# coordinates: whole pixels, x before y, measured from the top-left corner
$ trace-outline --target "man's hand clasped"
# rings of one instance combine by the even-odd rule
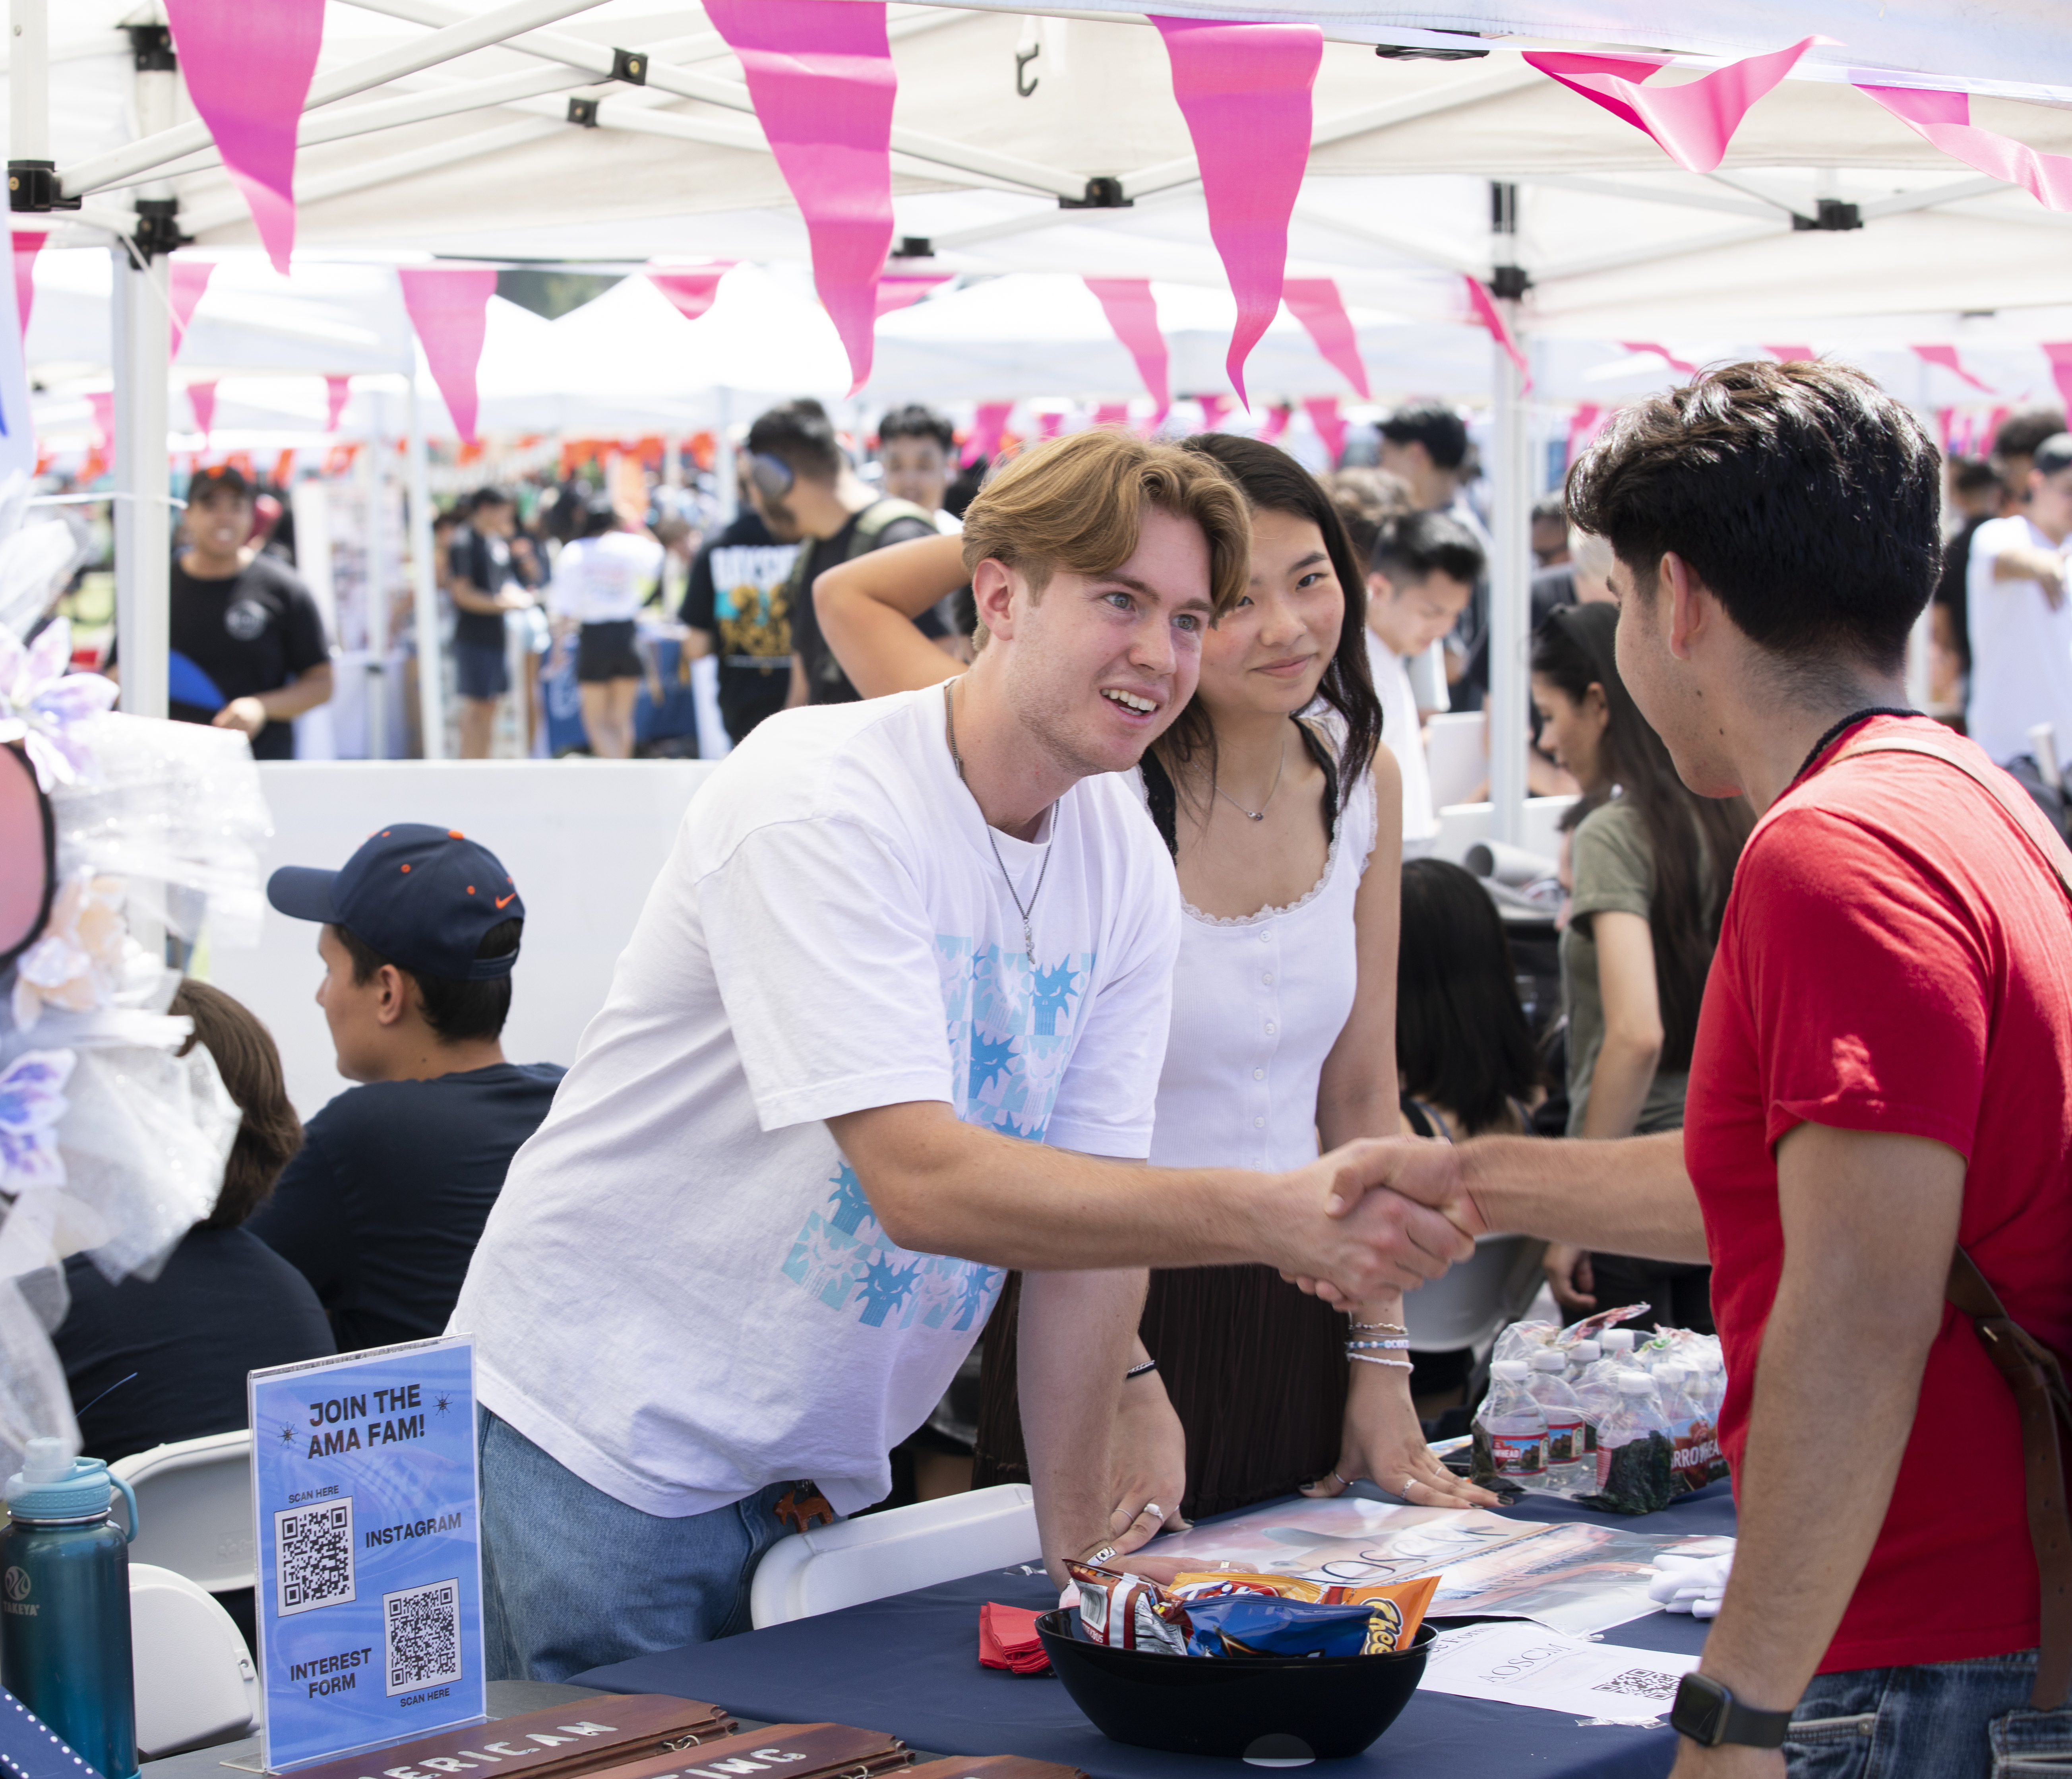
[[[1314,1184],[1324,1225],[1302,1229],[1296,1243],[1315,1257],[1282,1272],[1305,1291],[1341,1307],[1367,1300],[1383,1290],[1413,1290],[1473,1255],[1474,1237],[1486,1230],[1466,1185],[1460,1151],[1451,1144],[1412,1137],[1354,1141],[1321,1157],[1297,1176],[1305,1186]]]

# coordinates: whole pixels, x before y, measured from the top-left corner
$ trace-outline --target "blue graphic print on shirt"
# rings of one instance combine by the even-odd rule
[[[937,935],[937,957],[960,1118],[1023,1140],[1042,1142],[1071,1052],[1095,963],[1094,953],[1068,954],[1038,971],[1022,951],[949,935]],[[809,1213],[782,1267],[783,1274],[828,1306],[870,1327],[924,1328],[968,1333],[980,1325],[1004,1282],[1004,1272],[983,1263],[909,1251],[883,1235],[854,1171],[838,1158],[820,1208]]]

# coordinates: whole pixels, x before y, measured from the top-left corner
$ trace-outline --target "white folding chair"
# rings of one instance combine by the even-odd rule
[[[1438,1352],[1483,1346],[1528,1304],[1540,1283],[1540,1262],[1547,1244],[1519,1234],[1493,1234],[1478,1237],[1474,1257],[1404,1295],[1404,1317],[1414,1350]]]
[[[236,1740],[249,1733],[260,1711],[261,1695],[256,1672],[239,1630],[224,1608],[199,1583],[170,1570],[133,1561],[129,1567],[137,1737],[140,1755],[146,1760]]]
[[[1036,1562],[1042,1555],[1031,1487],[1019,1484],[1001,1485],[874,1513],[787,1537],[770,1548],[755,1572],[751,1588],[751,1622],[759,1629],[997,1568]]]
[[[130,1547],[131,1562],[154,1565],[189,1578],[212,1594],[256,1586],[256,1567],[250,1473],[251,1434],[241,1430],[162,1445],[116,1461],[110,1472],[129,1483],[138,1496],[137,1535]]]

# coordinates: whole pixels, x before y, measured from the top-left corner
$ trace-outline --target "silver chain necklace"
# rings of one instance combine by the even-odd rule
[[[1257,811],[1247,808],[1231,794],[1222,788],[1212,772],[1212,790],[1228,801],[1251,821],[1256,823],[1262,821],[1281,780],[1285,764],[1285,738],[1284,735],[1276,772],[1267,797]]]
[[[1047,846],[1036,885],[1026,904],[1023,904],[999,852],[990,822],[986,820],[980,808],[981,818],[993,856],[1023,925],[1026,954],[1032,967],[1035,965],[1033,940],[1033,911],[1044,883],[1053,849]],[[955,681],[944,682],[944,698],[948,747],[960,781],[968,789],[964,765],[956,742],[952,690]]]

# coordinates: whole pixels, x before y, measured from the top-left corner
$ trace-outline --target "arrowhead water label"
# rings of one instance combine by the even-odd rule
[[[473,1349],[469,1339],[437,1339],[253,1372],[249,1377],[258,1575],[255,1604],[265,1700],[265,1765],[273,1772],[481,1719],[485,1714]]]

